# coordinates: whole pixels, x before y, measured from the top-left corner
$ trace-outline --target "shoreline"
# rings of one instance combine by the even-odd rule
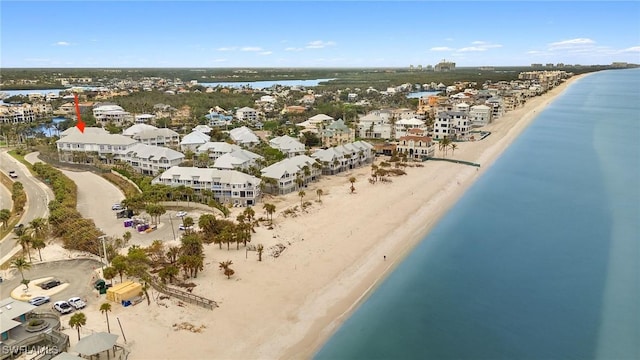
[[[340,303],[331,307],[336,311],[343,310],[338,316],[330,311],[327,315],[313,324],[303,339],[294,344],[289,349],[285,349],[276,357],[285,359],[300,358],[311,358],[324,346],[340,327],[358,308],[406,258],[417,245],[427,237],[433,228],[449,211],[475,182],[527,128],[536,119],[538,115],[570,86],[576,81],[589,75],[588,73],[574,76],[567,81],[539,97],[530,99],[523,107],[510,112],[504,115],[493,124],[509,121],[521,114],[520,119],[507,129],[507,133],[500,136],[495,143],[485,149],[474,157],[463,159],[469,161],[474,161],[482,164],[476,171],[471,168],[462,170],[458,176],[446,188],[441,190],[442,199],[433,199],[420,207],[420,211],[412,216],[406,223],[410,223],[425,219],[424,215],[437,206],[437,215],[416,228],[413,232],[409,242],[400,247],[393,249],[392,256],[386,256],[394,261],[381,272],[374,269],[360,282],[354,291],[343,299],[344,303]]]
[[[220,307],[210,310],[184,304],[173,298],[168,299],[151,289],[152,303],[126,307],[113,303],[110,318],[117,318],[127,335],[126,345],[120,336],[118,343],[131,351],[129,359],[296,359],[313,357],[344,322],[415,248],[473,184],[532,122],[539,113],[575,81],[589,74],[575,76],[542,96],[530,99],[524,106],[508,113],[482,129],[493,132],[487,138],[473,142],[463,142],[450,158],[481,163],[480,168],[443,161],[424,162],[422,167],[406,167],[406,176],[392,177],[392,183],[368,184],[371,168],[367,166],[323,178],[304,189],[311,206],[288,217],[284,211],[300,206],[302,200],[296,192],[278,197],[267,196],[254,209],[257,217],[266,217],[263,206],[266,202],[276,205],[272,230],[261,224],[252,236],[251,245],[264,244],[265,252],[260,263],[255,252],[211,244],[204,247],[205,265],[198,277],[186,280],[195,285],[193,293],[216,301]],[[80,330],[82,336],[107,329],[99,308],[104,299],[95,292],[86,299],[87,324]],[[122,196],[116,188],[112,195],[108,190],[114,185],[99,177],[79,184],[79,193],[93,194],[98,185],[90,181],[104,182],[103,192],[110,203]],[[131,244],[149,246],[153,240],[161,239],[166,246],[175,245],[175,240],[151,233],[134,237]],[[71,253],[52,244],[41,251],[48,262],[58,258],[71,258]],[[218,262],[232,260],[235,276],[228,279],[218,268]],[[269,248],[282,243],[287,249],[277,258],[269,255]],[[90,206],[93,197],[79,195],[78,208]],[[75,345],[76,333],[75,329],[64,329],[71,339],[71,347]],[[235,207],[228,219],[233,219],[244,209]],[[356,177],[354,194],[350,190],[349,177]],[[323,189],[322,201],[316,197],[316,189]],[[120,335],[119,328],[111,332]],[[190,209],[195,215],[200,211]]]

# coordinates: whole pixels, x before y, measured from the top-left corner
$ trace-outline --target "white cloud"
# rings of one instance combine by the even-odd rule
[[[330,46],[335,46],[336,44],[335,42],[331,41],[327,41],[315,40],[317,41],[312,41],[307,44],[306,48],[322,48]]]
[[[64,41],[61,41],[57,42],[53,45],[60,46],[67,46],[72,45],[68,42]]]
[[[570,39],[551,43],[547,46],[552,50],[566,49],[579,47],[592,46],[596,42],[588,38],[576,38],[574,39]]]
[[[440,46],[442,47],[433,47],[429,50],[432,51],[451,51],[454,49],[444,46]]]
[[[228,59],[220,58],[216,58],[218,59],[214,59],[213,62],[218,63],[222,62],[226,62],[227,60]]]
[[[457,50],[457,52],[480,52],[485,51],[489,49],[496,48],[500,48],[503,46],[499,44],[493,44],[483,41],[473,41],[471,44],[475,46],[464,47]]]
[[[39,62],[37,63],[46,62],[50,62],[51,60],[47,58],[26,58],[25,61],[28,62]]]
[[[302,48],[292,47],[288,47],[284,49],[286,50],[284,51],[290,51],[297,52],[305,50]]]
[[[633,46],[635,47],[630,47],[622,50],[619,52],[640,52],[640,46]]]
[[[259,52],[264,50],[260,47],[252,47],[248,46],[250,47],[244,47],[240,49],[241,51],[250,52]]]
[[[474,52],[485,51],[488,49],[486,48],[485,48],[477,46],[473,46],[471,47],[467,47],[461,48],[456,51],[461,52]]]
[[[270,55],[274,52],[270,51],[264,51],[259,53],[261,55]]]
[[[220,47],[222,48],[218,48],[215,50],[220,51],[233,51],[237,49],[237,47]]]

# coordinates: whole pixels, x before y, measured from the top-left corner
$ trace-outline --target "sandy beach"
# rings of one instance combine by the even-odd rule
[[[408,167],[406,176],[392,178],[393,182],[370,184],[368,180],[371,170],[369,166],[333,176],[324,176],[320,181],[309,185],[305,199],[313,204],[305,211],[298,211],[295,217],[285,217],[282,211],[300,204],[298,193],[275,197],[266,196],[262,202],[275,204],[274,227],[271,231],[263,226],[256,228],[251,244],[262,244],[267,248],[279,243],[287,247],[277,259],[265,252],[262,263],[258,261],[257,253],[233,246],[228,250],[213,244],[205,246],[205,270],[190,282],[197,284],[192,293],[216,300],[220,307],[209,310],[170,299],[160,299],[155,291],[150,292],[154,299],[149,307],[145,302],[126,308],[114,303],[111,315],[111,332],[121,334],[116,324],[116,317],[120,320],[131,353],[128,359],[297,359],[310,358],[380,281],[406,256],[468,188],[475,181],[550,102],[580,76],[575,76],[562,85],[541,96],[531,99],[522,107],[508,113],[483,129],[491,132],[490,136],[480,141],[461,143],[453,155],[449,152],[449,158],[480,163],[480,168],[447,162],[427,161],[423,167]],[[95,295],[89,299],[86,311],[88,321],[81,334],[107,330],[104,317],[98,310],[104,299]],[[228,280],[218,268],[218,262],[232,259],[235,275]],[[67,329],[72,345],[77,342],[75,329]],[[189,323],[198,331],[180,329],[176,324]],[[349,177],[356,177],[354,194],[350,192]],[[256,216],[266,216],[261,204],[255,208]],[[316,188],[324,191],[321,202],[317,201]],[[240,210],[234,209],[233,219]]]

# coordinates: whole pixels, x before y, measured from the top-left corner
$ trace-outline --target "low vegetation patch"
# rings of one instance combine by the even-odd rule
[[[76,209],[77,203],[77,187],[75,183],[67,177],[60,171],[45,163],[35,163],[32,168],[39,178],[50,185],[55,195],[55,199],[49,203],[49,223],[51,226],[53,235],[62,239],[64,247],[68,249],[83,251],[98,255],[100,251],[100,246],[98,238],[102,233],[96,226],[93,220],[84,218]]]

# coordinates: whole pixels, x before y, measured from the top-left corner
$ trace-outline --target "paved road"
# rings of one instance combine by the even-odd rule
[[[101,229],[106,235],[121,238],[126,231],[130,231],[133,237],[128,245],[134,245],[148,246],[155,240],[172,241],[174,232],[179,241],[180,232],[178,227],[182,220],[175,217],[175,211],[169,211],[161,217],[157,230],[150,233],[139,233],[131,228],[124,228],[123,219],[117,219],[111,207],[114,203],[119,203],[124,197],[120,189],[99,175],[89,172],[81,172],[62,170],[64,174],[77,184],[78,192],[77,210],[86,218],[93,219],[97,227]],[[197,214],[191,213],[195,220],[197,220]],[[173,223],[173,231],[171,226]]]
[[[25,213],[22,218],[21,223],[26,224],[32,220],[40,217],[44,218],[48,217],[48,204],[50,200],[54,198],[52,190],[42,182],[33,177],[27,168],[8,154],[3,150],[0,154],[0,169],[7,173],[12,170],[16,171],[18,177],[16,180],[21,182],[24,186],[25,191],[27,195],[27,204]],[[0,256],[2,256],[1,263],[20,250],[20,248],[13,234],[10,234],[0,242]],[[35,158],[32,154],[27,160]]]
[[[9,188],[8,190],[5,186],[1,185],[0,184],[0,209],[7,209],[11,210],[13,205],[12,206],[11,193]]]

